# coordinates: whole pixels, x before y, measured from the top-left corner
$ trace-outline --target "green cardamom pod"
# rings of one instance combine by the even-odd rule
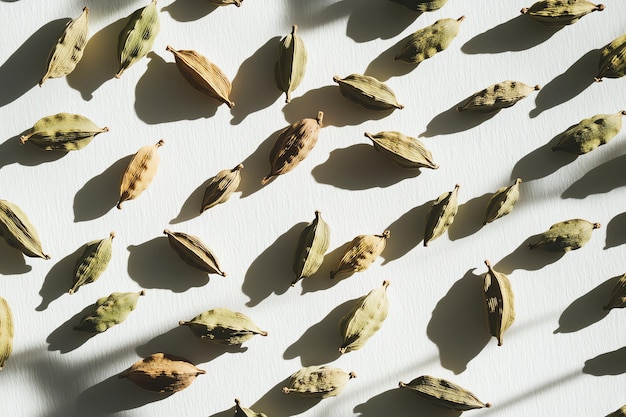
[[[441,379],[426,375],[422,375],[408,383],[399,382],[399,387],[408,389],[417,394],[423,399],[435,405],[459,411],[464,411],[491,407],[491,404],[482,402],[473,394],[460,386],[445,379]]]
[[[215,343],[229,345],[239,345],[250,339],[256,335],[267,336],[267,332],[262,330],[247,316],[239,312],[235,312],[225,308],[217,308],[211,310],[205,311],[189,321],[180,321],[178,325],[184,325],[189,326],[193,334],[197,337],[202,339],[206,338]]]
[[[539,240],[535,243],[528,244],[529,249],[539,248],[545,251],[552,252],[560,252],[565,253],[569,251],[578,249],[585,245],[590,239],[592,235],[592,231],[601,227],[600,223],[592,223],[582,219],[571,219],[554,224],[546,231],[541,234]]]
[[[612,138],[618,134],[622,126],[622,116],[626,115],[626,111],[621,111],[615,114],[599,114],[587,119],[582,120],[578,124],[571,126],[566,130],[558,135],[557,144],[551,149],[554,151],[563,151],[571,154],[580,155],[587,153],[609,142]]]
[[[382,111],[394,109],[402,109],[405,107],[398,103],[394,92],[386,85],[375,78],[370,76],[357,74],[352,74],[342,79],[338,76],[333,77],[334,82],[337,82],[342,95],[351,101],[360,105],[369,110],[377,110]]]
[[[503,108],[507,108],[512,106],[527,96],[532,92],[540,89],[539,84],[533,87],[520,82],[507,80],[490,86],[476,93],[467,99],[462,106],[458,106],[456,110],[460,112],[468,110],[489,113],[501,110]]]
[[[240,170],[244,168],[243,164],[239,164],[232,169],[223,170],[217,173],[211,180],[205,190],[200,211],[201,213],[219,204],[226,202],[237,189],[241,180]]]
[[[357,236],[351,241],[343,255],[336,270],[330,272],[330,278],[332,279],[338,274],[359,272],[368,268],[377,258],[383,251],[386,245],[386,241],[390,236],[390,230],[385,230],[382,235],[361,235]]]
[[[487,259],[485,262],[488,270],[484,277],[483,291],[487,316],[487,322],[490,334],[498,340],[498,346],[502,346],[502,340],[504,332],[511,326],[515,318],[514,303],[514,297],[508,277],[505,274],[495,271]]]
[[[205,374],[206,371],[199,369],[186,359],[174,355],[162,353],[155,353],[137,362],[130,367],[119,374],[118,378],[127,378],[140,387],[147,390],[164,393],[172,393],[180,391],[188,387],[195,379],[198,375]]]
[[[393,163],[405,169],[415,169],[424,168],[437,169],[439,166],[433,161],[431,152],[427,149],[421,141],[415,138],[407,136],[399,132],[393,131],[384,131],[374,134],[365,132],[365,136],[372,140],[375,149]]]
[[[87,244],[81,256],[77,261],[74,273],[74,282],[73,287],[69,290],[69,294],[73,294],[82,286],[96,281],[105,270],[112,256],[112,241],[115,236],[114,232],[111,232],[108,238],[92,241]]]
[[[300,279],[309,277],[316,273],[323,262],[324,256],[330,244],[330,228],[327,223],[323,220],[319,211],[315,211],[315,219],[308,225],[304,229],[301,233],[298,242],[295,253],[293,267],[293,271],[297,278],[291,284],[293,287]]]
[[[607,304],[602,308],[605,310],[609,310],[615,308],[622,308],[626,307],[626,273],[619,278],[619,279],[612,291],[610,298]]]
[[[44,254],[39,237],[36,230],[29,220],[25,213],[16,205],[6,200],[0,200],[0,234],[10,246],[19,250],[25,255],[29,257],[40,257],[44,259],[50,259],[50,255]]]
[[[171,247],[180,257],[187,264],[202,271],[209,273],[215,273],[225,277],[226,273],[221,268],[217,257],[198,237],[181,232],[175,232],[165,229],[163,233],[167,235]]]
[[[521,9],[521,14],[526,14],[539,23],[549,26],[563,26],[575,23],[584,16],[594,11],[601,11],[605,9],[605,5],[599,4],[597,5],[586,0],[542,0],[535,3],[528,8]]]
[[[75,329],[88,332],[97,333],[101,333],[118,324],[122,323],[135,308],[139,297],[145,294],[143,290],[139,292],[124,292],[126,293],[114,292],[107,297],[103,297],[97,300],[92,311],[84,316],[79,324]]]
[[[607,417],[626,417],[626,405],[625,405],[620,408],[612,413],[606,416]]]
[[[280,40],[278,60],[275,66],[275,75],[278,88],[286,94],[286,103],[291,102],[291,92],[299,86],[304,77],[307,63],[307,51],[301,38],[296,35],[297,26],[293,24],[291,33]]]
[[[14,326],[12,312],[7,302],[4,298],[0,297],[0,370],[2,370],[11,354],[13,348]]]
[[[401,4],[412,10],[422,12],[426,12],[438,10],[446,4],[448,0],[390,0],[396,3]]]
[[[240,7],[243,0],[209,0],[209,3],[211,3],[217,6],[221,6],[234,5],[238,7]]]
[[[341,369],[327,366],[311,366],[303,368],[291,375],[289,386],[283,387],[284,394],[293,394],[305,397],[318,398],[326,398],[339,395],[343,390],[349,380],[356,377],[355,372],[347,372]]]
[[[267,415],[262,413],[257,413],[254,411],[248,408],[243,407],[240,405],[240,401],[239,399],[235,399],[235,405],[236,403],[234,417],[267,417]]]
[[[123,72],[150,52],[157,36],[160,30],[160,22],[156,5],[158,0],[152,0],[150,4],[142,8],[138,9],[129,16],[127,24],[122,30],[119,35],[118,49],[120,68],[115,77],[119,79]]]
[[[458,34],[460,28],[460,24],[466,17],[462,16],[457,19],[446,18],[438,20],[433,24],[417,31],[410,36],[400,51],[394,58],[394,60],[400,60],[408,63],[417,64],[448,48]]]
[[[41,119],[36,122],[31,129],[30,133],[21,137],[20,141],[23,145],[27,141],[46,151],[52,150],[69,151],[82,149],[90,143],[97,134],[109,131],[108,127],[100,128],[89,119],[81,115],[65,113],[59,113]]]
[[[513,185],[506,187],[499,188],[490,199],[486,211],[486,217],[483,224],[485,225],[510,213],[517,202],[519,198],[519,186],[523,180],[517,178]]]
[[[626,75],[626,33],[602,48],[599,64],[599,72],[595,79],[597,81],[601,81],[602,77],[611,78],[619,78]]]
[[[427,216],[426,221],[424,240],[424,246],[427,246],[429,242],[441,236],[453,222],[458,210],[458,189],[461,187],[457,184],[452,191],[441,194],[433,204]]]

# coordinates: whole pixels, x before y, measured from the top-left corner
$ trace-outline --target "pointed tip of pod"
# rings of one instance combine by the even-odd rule
[[[396,107],[398,109],[403,109],[405,106],[401,104],[395,104],[394,107]]]
[[[117,209],[121,210],[122,208],[122,201],[119,201],[116,206],[117,208]]]
[[[125,70],[127,68],[120,68],[120,70],[115,74],[115,78],[118,79],[119,79]]]
[[[223,277],[226,277],[227,275],[228,274],[224,271],[221,271],[217,273]]]
[[[105,133],[105,132],[109,132],[109,128],[105,126],[106,127],[102,128],[102,132]]]
[[[294,25],[293,23],[292,28],[291,34],[294,35],[295,35],[296,31],[297,31],[298,27],[295,23]]]
[[[485,407],[488,408],[489,408],[493,405],[490,403],[485,403]]]
[[[537,84],[537,85],[534,86],[534,90],[537,91],[541,89],[541,86]]]
[[[501,336],[497,338],[498,342],[498,346],[502,346],[503,344],[503,342]]]
[[[398,384],[399,387],[401,388],[406,387],[406,383],[402,382],[401,380]]]
[[[72,288],[68,290],[68,294],[71,295],[75,293],[75,290]]]
[[[521,178],[516,178],[515,183],[516,184],[521,184],[523,182]]]
[[[261,185],[263,185],[267,184],[270,180],[274,178],[274,176],[270,174],[268,174],[268,175],[262,178],[261,181]]]
[[[597,222],[595,223],[593,223],[593,229],[597,229],[601,228],[601,224]]]
[[[381,236],[386,239],[390,237],[390,232],[389,230],[385,230]]]
[[[284,394],[288,394],[290,391],[291,390],[287,387],[283,387],[282,390],[282,391]]]
[[[428,241],[426,240],[424,240],[424,242],[423,246],[426,247],[428,246]]]
[[[160,147],[164,145],[165,141],[162,139],[160,139],[155,145],[155,146]]]
[[[467,16],[463,15],[457,19],[457,22],[463,22],[461,21],[465,20],[466,17]]]
[[[87,15],[89,12],[89,8],[86,6],[84,6],[83,10],[82,8],[83,12],[85,12]]]
[[[42,86],[47,79],[48,77],[47,73],[39,82],[38,84],[40,88],[41,86],[42,88]]]
[[[109,236],[111,239],[115,238],[116,235],[114,231],[111,231],[109,235]]]
[[[47,254],[43,254],[43,259],[48,260],[52,258]]]
[[[386,280],[385,281],[384,280],[382,284],[384,287],[388,287],[390,285],[390,281]]]
[[[228,101],[228,99],[225,103],[229,108],[233,108],[235,105],[235,103],[231,101]]]
[[[529,8],[525,7],[521,9],[520,12],[522,14],[527,14],[529,10]]]
[[[338,350],[339,353],[341,354],[345,354],[346,352],[346,347],[340,347]]]
[[[487,267],[487,268],[491,269],[492,268],[491,264],[489,260],[485,260],[484,263]]]
[[[595,78],[594,76],[594,81],[596,82],[600,82],[604,81],[602,79],[603,75],[602,77],[599,73]]]
[[[182,320],[181,320],[177,323],[180,325],[185,325],[189,323],[189,322]]]
[[[349,378],[352,379],[357,377],[356,373],[354,371],[350,371],[349,374]]]
[[[20,137],[20,142],[22,145],[25,144],[32,135],[32,133],[27,134],[29,135],[24,135]]]
[[[602,11],[606,9],[604,8],[606,8],[604,4],[600,4],[596,5],[595,11]]]
[[[619,113],[622,115],[626,115],[626,110],[621,110]]]
[[[341,79],[338,75],[334,75],[336,76],[333,76],[333,81],[335,82],[339,82]]]
[[[457,190],[460,188],[460,184],[457,183],[457,185],[456,183],[454,189]]]
[[[318,124],[321,128],[322,125],[324,114],[322,111],[318,111],[318,113],[316,119],[318,123]]]
[[[166,235],[170,235],[173,233],[168,229],[164,229],[163,233]]]
[[[260,331],[259,335],[264,336],[268,336],[269,333],[266,331]]]
[[[235,398],[234,401],[237,406],[241,405],[240,404],[240,400],[237,398]]]
[[[244,165],[241,163],[240,163],[231,170],[233,172],[238,171],[244,168]]]

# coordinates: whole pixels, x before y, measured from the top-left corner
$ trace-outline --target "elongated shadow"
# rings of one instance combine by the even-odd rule
[[[473,111],[467,111],[459,112],[455,109],[463,104],[467,101],[467,97],[460,102],[443,112],[434,117],[428,124],[425,131],[418,136],[421,137],[431,137],[439,135],[447,135],[462,132],[476,127],[495,116],[499,111],[489,113],[485,113]]]
[[[51,302],[55,300],[68,291],[72,287],[73,283],[74,271],[77,260],[83,252],[86,245],[82,245],[71,254],[66,256],[55,264],[50,270],[46,276],[39,294],[42,298],[40,305],[36,307],[36,311],[43,311],[48,308]]]
[[[213,177],[208,179],[193,191],[183,204],[177,216],[171,220],[170,219],[170,224],[177,224],[197,217],[201,214],[200,209],[205,190],[210,183]]]
[[[376,0],[343,0],[330,5],[327,9],[342,9],[350,14],[347,25],[346,33],[348,37],[359,43],[368,42],[378,38],[383,39],[389,39],[395,37],[414,22],[421,13],[416,12],[412,12],[403,7],[396,7],[390,6],[387,2]]]
[[[219,7],[208,2],[198,2],[194,0],[178,0],[162,8],[161,11],[168,12],[173,19],[180,22],[188,22],[198,20],[206,16],[218,8]]]
[[[563,192],[561,198],[568,198],[583,199],[591,195],[606,193],[620,187],[626,186],[626,177],[622,175],[617,175],[617,173],[621,173],[626,162],[626,154],[617,157],[605,163],[590,170]]]
[[[405,255],[419,244],[423,239],[426,222],[426,217],[434,200],[430,200],[425,203],[410,210],[385,228],[391,232],[391,238],[387,241],[385,249],[382,255],[384,259],[383,265],[398,259]]]
[[[353,411],[358,414],[358,417],[378,417],[386,415],[392,410],[394,415],[403,416],[455,417],[459,417],[461,412],[431,404],[406,389],[397,388],[388,390],[371,398],[364,403],[357,405]]]
[[[47,350],[52,351],[60,350],[60,353],[66,353],[77,349],[97,334],[74,329],[74,327],[79,325],[83,317],[90,313],[94,310],[96,303],[89,305],[61,325],[56,329],[47,337],[46,341],[49,345]]]
[[[557,253],[547,252],[540,249],[529,249],[528,245],[535,242],[540,238],[540,233],[527,239],[517,248],[511,253],[499,261],[494,267],[494,269],[505,274],[510,274],[516,270],[521,269],[529,271],[538,270],[557,261],[564,256],[564,253]]]
[[[479,231],[483,226],[485,219],[485,214],[486,208],[492,195],[491,193],[487,193],[469,200],[465,203],[460,205],[457,213],[452,224],[449,226],[448,233],[450,240],[455,241],[469,236]]]
[[[457,374],[461,373],[466,369],[469,362],[483,350],[491,338],[485,320],[485,307],[482,293],[483,281],[482,277],[474,274],[474,269],[469,269],[463,277],[454,283],[448,292],[437,304],[434,309],[426,330],[429,339],[435,343],[439,350],[441,365]]]
[[[25,256],[18,250],[8,245],[4,239],[0,239],[0,275],[13,275],[26,273],[32,270],[31,266],[26,264]]]
[[[380,81],[386,81],[392,77],[405,75],[417,68],[418,64],[412,64],[401,61],[394,60],[395,57],[409,39],[411,35],[407,35],[391,47],[384,51],[370,63],[364,73],[366,75],[372,76]]]
[[[606,232],[606,241],[604,249],[609,249],[626,243],[626,212],[614,216],[607,225]]]
[[[282,389],[290,384],[290,377],[287,377],[273,387],[257,401],[253,404],[250,408],[256,411],[265,413],[269,416],[278,417],[287,417],[299,415],[305,412],[313,407],[322,400],[318,398],[311,398],[303,397],[292,394],[287,394],[283,393]]]
[[[29,129],[21,133],[8,139],[0,145],[0,169],[8,165],[15,163],[25,166],[34,166],[49,162],[55,161],[65,156],[68,152],[58,151],[44,151],[31,144],[21,144],[20,141],[21,136],[26,134],[31,130]]]
[[[270,168],[269,155],[277,139],[284,128],[274,132],[261,143],[258,148],[243,161],[244,169],[241,170],[241,181],[238,190],[241,191],[241,198],[247,197],[264,187],[261,183],[261,179],[270,172]]]
[[[314,292],[322,290],[326,290],[338,284],[342,281],[349,278],[354,274],[350,273],[341,273],[330,279],[330,272],[336,269],[343,255],[350,246],[351,242],[345,242],[344,244],[328,253],[324,255],[324,260],[319,270],[312,276],[304,279],[300,281],[302,286],[302,295],[310,292]]]
[[[521,158],[514,166],[511,175],[511,179],[519,178],[523,178],[526,183],[534,180],[543,178],[555,172],[561,168],[571,163],[577,159],[577,155],[570,154],[565,152],[556,151],[552,151],[552,147],[556,144],[557,137],[555,136],[551,141]]]
[[[619,375],[626,373],[626,347],[619,348],[620,349],[602,354],[586,361],[583,369],[583,373],[596,376]]]

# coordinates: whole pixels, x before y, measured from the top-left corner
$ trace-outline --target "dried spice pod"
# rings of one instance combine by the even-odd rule
[[[605,417],[626,417],[626,405],[623,406],[619,408],[619,409],[608,415]]]
[[[46,151],[52,150],[67,151],[80,150],[89,144],[95,136],[101,133],[109,131],[108,127],[101,128],[84,116],[77,114],[60,113],[42,118],[35,123],[28,134],[21,136],[20,141],[23,145],[27,141]]]
[[[135,308],[139,297],[145,294],[143,290],[139,292],[115,292],[106,297],[103,297],[97,300],[92,311],[84,316],[78,326],[73,329],[95,333],[101,333],[118,324],[122,323]]]
[[[458,189],[461,187],[457,184],[452,191],[441,194],[434,202],[427,216],[426,221],[424,240],[424,246],[428,246],[429,242],[441,236],[453,222],[458,210]]]
[[[386,241],[390,236],[390,230],[385,230],[382,235],[361,235],[357,236],[351,241],[343,255],[336,270],[330,272],[330,278],[333,279],[337,274],[359,272],[368,268],[377,258],[383,251],[386,245]]]
[[[230,108],[234,107],[235,103],[231,101],[229,97],[231,92],[231,82],[220,68],[211,62],[204,56],[193,50],[176,50],[168,45],[166,49],[174,54],[176,65],[180,73],[189,83],[196,90],[225,104]]]
[[[270,172],[261,180],[261,184],[264,185],[275,177],[289,172],[295,168],[300,162],[306,158],[317,142],[320,130],[322,126],[323,112],[319,111],[316,119],[310,118],[304,118],[286,127],[279,135],[270,153]]]
[[[118,56],[120,64],[119,70],[115,77],[119,79],[123,72],[150,52],[157,36],[160,30],[160,22],[156,6],[157,0],[152,0],[150,4],[142,8],[138,9],[129,16],[127,23],[119,34],[118,49]]]
[[[155,145],[148,145],[140,148],[130,161],[122,176],[120,184],[120,197],[117,206],[120,210],[124,201],[132,200],[138,197],[149,186],[157,172],[158,167],[160,162],[160,158],[157,150],[164,144],[164,140],[160,139]]]
[[[238,7],[240,7],[243,0],[207,0],[210,1],[208,2],[217,6],[223,6],[234,5]]]
[[[592,235],[592,231],[601,227],[600,223],[592,223],[582,219],[571,219],[554,224],[546,231],[541,234],[539,239],[536,243],[532,243],[527,246],[531,249],[538,248],[550,252],[560,252],[564,253],[581,248],[589,241]]]
[[[0,370],[2,370],[11,354],[13,348],[14,326],[12,312],[8,303],[3,297],[0,297]]]
[[[347,372],[341,369],[327,366],[310,366],[302,368],[290,376],[290,384],[282,389],[285,394],[293,394],[305,397],[318,398],[326,398],[339,395],[343,390],[349,380],[356,377],[355,372]]]
[[[595,78],[596,81],[601,81],[602,78],[619,78],[626,75],[626,33],[614,40],[603,48],[600,53],[599,70],[598,74]]]
[[[235,410],[234,417],[267,417],[267,415],[262,413],[257,413],[251,409],[243,407],[240,405],[240,401],[239,399],[235,399]]]
[[[495,271],[487,259],[485,262],[488,270],[484,277],[483,291],[485,303],[487,322],[490,334],[498,340],[498,346],[502,346],[502,340],[504,332],[511,326],[515,318],[514,303],[514,297],[508,277],[505,274]]]
[[[499,188],[491,197],[487,206],[485,220],[483,224],[484,225],[504,216],[510,213],[513,209],[519,198],[519,186],[523,180],[517,178],[513,185],[506,187]]]
[[[293,287],[300,279],[312,276],[319,269],[323,262],[324,256],[330,244],[330,228],[327,223],[323,220],[319,211],[315,211],[315,219],[308,225],[303,230],[300,235],[296,249],[292,268],[296,278],[291,284]]]
[[[215,273],[225,277],[226,273],[221,269],[217,257],[198,237],[181,232],[175,232],[165,229],[164,232],[168,237],[170,245],[183,261],[189,265],[202,271],[209,273]]]
[[[278,88],[286,94],[286,103],[291,102],[291,92],[299,86],[304,77],[307,63],[307,51],[301,38],[296,34],[297,26],[293,24],[291,33],[280,40],[278,58],[275,68],[275,75]]]
[[[426,374],[415,379],[408,383],[399,382],[399,387],[408,389],[417,394],[423,399],[435,405],[459,411],[464,411],[491,407],[491,404],[482,402],[472,393],[458,385],[447,380],[433,377]]]
[[[581,18],[594,11],[601,11],[605,9],[605,6],[601,4],[595,4],[586,0],[542,0],[535,3],[530,7],[521,9],[521,13],[529,16],[539,23],[549,26],[563,26],[575,23]]]
[[[68,291],[71,295],[76,292],[82,286],[96,281],[105,270],[112,256],[112,241],[115,236],[114,232],[111,232],[108,238],[92,241],[87,243],[83,252],[76,264],[74,274],[74,280],[73,287]]]
[[[396,131],[385,131],[374,134],[365,132],[365,136],[372,140],[375,149],[393,163],[405,169],[415,169],[424,168],[437,169],[439,166],[433,161],[431,152],[427,149],[421,141],[413,137],[408,136]]]
[[[415,11],[422,12],[428,12],[437,10],[444,6],[448,0],[390,0],[396,3],[403,5],[408,8]]]
[[[338,76],[333,77],[334,82],[338,83],[341,94],[349,100],[362,106],[367,109],[382,111],[394,109],[401,109],[405,107],[398,103],[395,93],[385,84],[373,77],[365,75],[356,74],[352,74],[342,79]]]
[[[620,132],[622,125],[622,116],[626,115],[626,111],[621,111],[615,114],[599,114],[581,121],[577,124],[571,126],[566,130],[558,135],[557,144],[551,149],[554,151],[563,151],[571,154],[580,155],[590,152],[598,147],[607,143]]]
[[[47,63],[47,70],[39,83],[40,87],[49,78],[58,78],[66,76],[72,72],[82,57],[84,49],[87,43],[88,33],[88,15],[89,9],[84,7],[81,15],[77,18],[69,21],[51,51]]]
[[[465,19],[465,15],[457,19],[447,18],[438,20],[433,24],[417,31],[408,37],[407,41],[404,45],[401,50],[393,59],[398,60],[413,64],[418,64],[425,60],[446,49],[452,42],[458,34],[460,27],[460,23]]]
[[[501,110],[501,109],[510,107],[526,97],[532,92],[540,89],[540,85],[530,86],[520,82],[507,80],[490,86],[476,93],[467,99],[463,105],[456,108],[459,112],[468,110],[489,113]]]
[[[619,279],[612,291],[610,298],[607,304],[602,308],[605,310],[610,310],[614,308],[622,308],[626,307],[626,273],[619,278]]]
[[[198,375],[205,374],[206,371],[199,369],[186,359],[174,355],[163,353],[155,353],[137,362],[130,367],[119,374],[118,378],[127,378],[140,387],[147,390],[164,393],[172,393],[180,391],[188,387],[195,379]]]
[[[44,253],[42,247],[37,231],[31,223],[25,213],[15,204],[5,200],[0,200],[0,235],[4,238],[8,245],[21,251],[25,256],[32,257],[39,257],[45,259],[50,259],[50,256]]]
[[[371,337],[379,330],[388,314],[389,304],[386,290],[390,281],[384,281],[382,286],[371,291],[366,295],[358,300],[350,311],[341,320],[339,324],[339,328],[343,341],[339,349],[340,354],[360,349],[367,341]]]
[[[239,164],[232,169],[223,170],[217,173],[211,180],[205,190],[200,211],[201,213],[219,204],[226,202],[237,189],[241,180],[241,169],[243,169],[243,164]]]
[[[250,339],[256,335],[267,336],[267,332],[262,330],[247,316],[239,312],[235,312],[225,308],[216,308],[202,313],[189,321],[180,321],[178,325],[184,325],[189,326],[193,334],[197,337],[202,339],[206,338],[215,343],[229,345],[239,345]]]

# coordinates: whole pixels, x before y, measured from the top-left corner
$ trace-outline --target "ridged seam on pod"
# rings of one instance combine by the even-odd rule
[[[226,273],[221,268],[217,257],[210,248],[207,247],[198,237],[181,232],[175,232],[165,229],[164,233],[168,238],[171,247],[185,263],[195,268],[208,273],[215,273],[225,277]]]
[[[339,88],[342,95],[351,101],[358,104],[367,109],[371,110],[384,111],[394,109],[404,109],[403,105],[398,103],[395,93],[385,84],[373,77],[365,75],[356,74],[352,74],[342,79],[338,76],[333,76],[333,81],[338,83]]]
[[[231,82],[221,69],[195,50],[176,50],[168,45],[165,49],[174,54],[176,65],[181,74],[193,88],[205,95],[213,98],[225,104],[230,108],[234,107],[235,103],[230,100],[231,87]]]
[[[385,230],[382,235],[361,235],[357,236],[351,241],[343,255],[336,270],[330,272],[330,278],[332,279],[338,274],[359,272],[368,268],[378,257],[383,251],[386,245],[386,241],[390,236],[390,230]]]
[[[188,387],[195,379],[198,375],[205,374],[206,371],[199,369],[188,360],[174,355],[163,353],[155,353],[135,363],[130,367],[119,374],[118,378],[127,378],[141,388],[151,391],[165,393],[171,393],[180,391]]]
[[[11,354],[13,349],[14,325],[12,312],[8,303],[3,297],[0,297],[0,370],[2,370]]]
[[[552,252],[559,252],[564,253],[581,248],[589,241],[592,235],[592,231],[601,227],[600,223],[594,223],[581,219],[572,219],[560,222],[553,225],[546,231],[541,234],[538,241],[527,246],[531,249],[539,248],[545,251]]]
[[[341,369],[327,366],[310,366],[303,368],[291,375],[289,386],[283,387],[283,393],[315,398],[326,398],[339,395],[343,390],[349,380],[356,377],[355,372],[347,372]]]
[[[619,409],[608,415],[605,417],[626,417],[626,405],[623,406],[619,408]]]
[[[439,9],[445,5],[448,0],[390,0],[394,2],[401,4],[410,9],[415,11],[424,12],[434,11]]]
[[[615,308],[622,308],[626,307],[626,273],[619,278],[619,279],[612,291],[610,298],[606,305],[602,306],[604,310],[609,310]]]
[[[599,82],[603,77],[610,78],[619,78],[626,75],[626,33],[613,41],[601,49],[598,74],[594,79]]]
[[[236,5],[234,6],[240,7],[243,0],[207,0],[211,3],[217,6],[221,6]]]
[[[84,49],[87,43],[88,33],[88,15],[89,9],[85,6],[81,15],[77,18],[69,21],[49,54],[47,65],[47,70],[39,83],[40,87],[49,78],[58,78],[66,76],[72,72],[82,57]]]
[[[77,261],[74,272],[74,282],[72,287],[68,292],[72,294],[79,290],[81,286],[91,283],[97,280],[106,269],[112,256],[112,241],[115,236],[114,232],[111,232],[108,238],[92,241],[87,243],[83,252]]]
[[[310,277],[318,271],[323,262],[324,256],[330,244],[330,228],[326,222],[322,219],[320,211],[315,211],[315,219],[308,225],[303,230],[300,235],[296,249],[292,268],[296,278],[291,284],[293,287],[300,279]]]
[[[262,330],[247,316],[239,312],[235,312],[225,308],[218,308],[206,311],[189,321],[179,321],[179,325],[187,325],[195,336],[202,339],[206,338],[215,343],[229,345],[239,345],[250,339],[256,335],[267,336],[267,332]]]
[[[201,213],[219,204],[226,202],[237,189],[241,180],[241,175],[240,171],[244,168],[243,164],[239,164],[231,170],[226,169],[219,172],[212,178],[205,190],[201,206],[200,213]]]
[[[234,417],[267,417],[267,415],[262,413],[257,413],[251,409],[247,408],[241,406],[240,401],[239,399],[235,399],[235,410]]]
[[[95,333],[101,333],[118,324],[122,323],[135,308],[139,297],[145,295],[144,290],[137,292],[115,292],[106,297],[103,297],[97,300],[92,311],[84,316],[77,327],[76,325],[73,329]]]
[[[339,349],[340,354],[360,349],[367,341],[371,337],[379,330],[388,314],[389,307],[389,303],[386,290],[390,281],[384,281],[382,286],[371,291],[365,296],[360,298],[355,304],[350,312],[345,315],[340,321],[339,328],[343,341]]]
[[[622,116],[626,115],[626,111],[623,110],[615,114],[599,114],[583,120],[577,124],[571,126],[566,130],[558,135],[557,144],[551,149],[554,151],[562,151],[577,155],[581,155],[596,149],[596,148],[609,142],[612,138],[618,134],[622,126]]]
[[[307,61],[307,51],[301,38],[296,33],[297,29],[297,25],[293,25],[291,33],[280,40],[278,58],[275,68],[275,75],[278,88],[285,93],[286,97],[285,102],[288,103],[291,101],[291,92],[297,88],[303,80],[305,73]]]
[[[433,24],[417,31],[408,37],[407,41],[404,45],[401,50],[393,59],[398,60],[413,64],[418,64],[449,47],[449,46],[458,34],[460,27],[460,23],[465,19],[465,15],[457,19],[448,18],[438,20]]]
[[[521,13],[529,16],[539,23],[549,26],[563,26],[575,23],[581,18],[594,11],[601,11],[605,9],[604,4],[595,4],[585,0],[543,0],[535,3],[530,7],[521,9]]]
[[[510,107],[526,97],[532,92],[540,89],[540,85],[530,86],[520,82],[507,80],[490,86],[474,94],[466,100],[464,104],[455,109],[460,112],[468,110],[489,113],[497,111],[501,109]]]
[[[114,76],[119,79],[123,72],[150,52],[157,36],[160,30],[160,22],[156,6],[157,0],[153,0],[150,4],[133,12],[129,17],[126,25],[119,34],[118,49],[118,56],[120,64],[119,72]]]
[[[37,231],[30,222],[27,216],[17,205],[6,200],[0,200],[0,235],[4,238],[8,245],[21,251],[25,256],[32,257],[39,257],[45,259],[50,259],[50,256],[44,253],[42,247]]]
[[[458,385],[447,380],[433,377],[426,374],[415,379],[408,383],[399,382],[399,387],[408,389],[417,394],[423,399],[435,405],[460,411],[492,407],[490,403],[484,403],[478,399],[475,395]]]
[[[149,186],[157,172],[158,167],[160,162],[160,158],[157,150],[164,144],[164,140],[160,139],[155,145],[148,145],[140,148],[130,161],[122,176],[120,186],[120,197],[117,206],[120,210],[124,201],[132,200],[138,197]]]
[[[458,191],[461,186],[457,183],[452,191],[441,194],[434,202],[426,218],[426,222],[424,238],[424,246],[428,246],[429,242],[438,238],[444,233],[453,222],[458,210]]]
[[[495,271],[487,259],[485,262],[488,270],[484,277],[483,291],[485,303],[487,322],[490,334],[498,340],[498,346],[502,346],[503,335],[506,330],[511,326],[515,318],[514,303],[514,297],[508,277],[505,274]]]
[[[519,186],[522,182],[521,178],[517,178],[512,186],[499,188],[491,197],[487,206],[484,225],[511,213],[519,198]]]
[[[422,142],[417,139],[395,131],[384,131],[376,134],[365,132],[365,136],[372,140],[374,147],[378,151],[390,161],[398,166],[407,169],[415,169],[424,168],[437,169],[439,166],[433,161],[431,152],[426,148]]]
[[[263,186],[276,176],[284,174],[294,169],[300,162],[306,158],[317,142],[324,114],[320,111],[315,119],[309,118],[302,119],[286,127],[279,135],[269,155],[270,163],[270,172],[260,181]]]
[[[89,144],[97,134],[109,131],[108,127],[101,128],[84,116],[78,114],[62,113],[53,115],[42,118],[35,123],[28,134],[21,136],[20,141],[23,144],[29,142],[44,150],[54,150],[67,151],[80,150]]]

